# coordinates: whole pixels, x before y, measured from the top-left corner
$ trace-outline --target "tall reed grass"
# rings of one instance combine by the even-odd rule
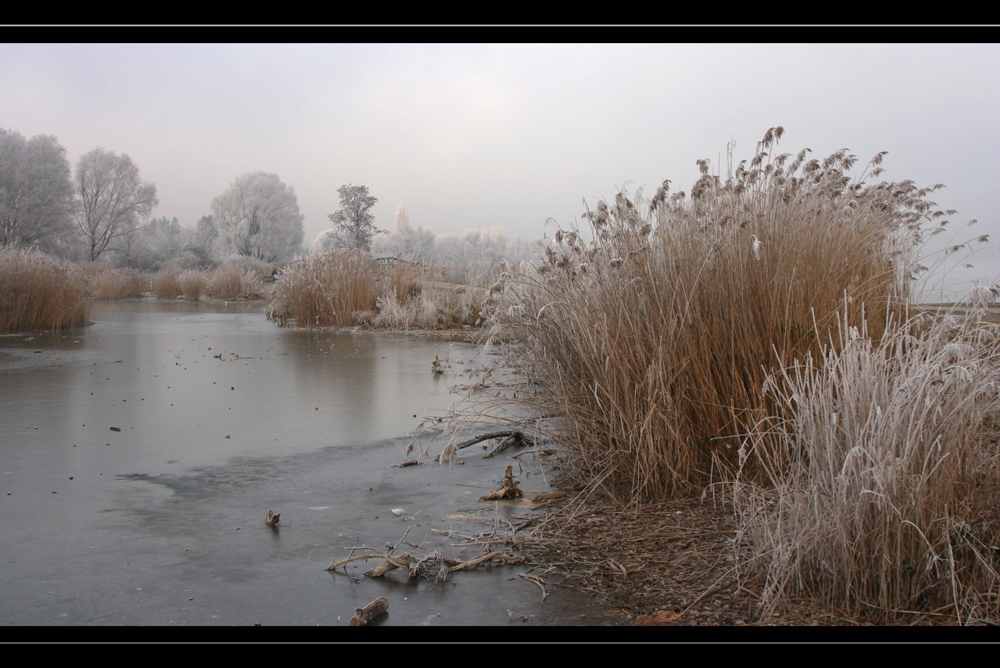
[[[702,174],[689,195],[669,193],[669,180],[649,200],[625,192],[587,212],[592,240],[586,242],[580,229],[559,230],[539,267],[526,262],[508,269],[491,288],[486,310],[490,339],[506,342],[507,355],[545,389],[532,400],[541,413],[559,417],[557,433],[587,481],[596,482],[621,501],[655,501],[700,490],[718,466],[736,470],[741,439],[755,425],[785,409],[773,396],[761,392],[766,377],[794,359],[819,358],[821,342],[837,331],[839,309],[878,339],[892,316],[898,318],[909,295],[921,225],[933,215],[926,197],[934,188],[919,189],[910,182],[867,184],[881,172],[881,153],[857,179],[847,175],[857,159],[843,150],[821,161],[807,159],[807,153],[772,155],[783,130],[775,127],[767,132],[752,159],[729,169],[725,183],[709,173],[708,161],[699,161]],[[743,463],[744,478],[766,481],[769,471],[756,461]]]
[[[37,251],[5,247],[0,249],[0,334],[16,333],[40,330],[51,331],[85,325],[89,315],[88,288],[86,282],[68,265]]]
[[[179,286],[186,301],[199,301],[207,283],[205,272],[198,270],[188,270],[181,273],[177,278]]]
[[[293,318],[299,327],[353,325],[371,317],[376,307],[376,276],[371,256],[361,251],[346,249],[341,249],[299,259],[286,267],[277,285],[275,298],[271,308],[275,313],[281,313],[283,318]]]

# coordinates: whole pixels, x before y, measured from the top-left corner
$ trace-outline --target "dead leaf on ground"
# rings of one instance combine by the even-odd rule
[[[650,616],[638,617],[633,624],[640,625],[660,625],[673,623],[679,620],[682,614],[673,611],[661,610],[654,613]]]

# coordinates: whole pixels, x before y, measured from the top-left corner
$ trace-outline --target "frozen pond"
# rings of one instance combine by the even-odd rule
[[[481,547],[460,547],[434,529],[475,533],[485,527],[456,517],[494,506],[476,499],[497,487],[509,462],[529,493],[548,489],[541,470],[503,455],[484,461],[478,446],[465,451],[464,464],[450,469],[434,465],[400,468],[409,434],[425,416],[442,415],[465,395],[449,392],[463,369],[492,362],[472,345],[419,338],[280,329],[266,320],[258,305],[159,303],[147,300],[95,303],[89,327],[62,334],[0,336],[0,619],[4,625],[338,625],[345,625],[356,609],[383,595],[391,603],[382,625],[442,625],[607,624],[611,620],[584,595],[550,587],[546,602],[535,584],[517,576],[529,566],[493,566],[456,574],[449,582],[409,581],[398,571],[378,580],[361,576],[379,561],[356,562],[334,573],[323,570],[355,545],[381,547],[402,538],[446,556],[471,559],[481,554]],[[505,501],[496,512],[504,516],[531,514],[526,505]],[[430,373],[435,356],[452,364],[443,376]],[[276,529],[263,523],[268,508],[282,515]]]

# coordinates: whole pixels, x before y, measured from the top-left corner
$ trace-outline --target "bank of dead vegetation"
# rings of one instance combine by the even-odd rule
[[[369,253],[351,249],[335,249],[330,251],[301,258],[288,266],[282,275],[268,315],[280,323],[303,327],[360,326],[381,330],[401,331],[470,328],[477,324],[486,290],[476,286],[450,284],[441,280],[441,270],[429,263],[398,260],[381,264],[374,262]]]
[[[726,539],[731,587],[752,593],[755,616],[779,614],[803,598],[842,615],[897,622],[917,613],[961,623],[995,623],[1000,617],[1000,483],[997,446],[1000,330],[986,315],[1000,288],[981,285],[970,294],[966,311],[928,317],[912,306],[924,242],[948,224],[928,196],[940,187],[880,181],[882,153],[853,177],[856,158],[844,149],[822,160],[777,152],[782,128],[769,129],[750,162],[729,163],[724,181],[699,160],[702,175],[689,193],[671,194],[668,180],[649,198],[625,192],[585,213],[591,229],[559,229],[543,263],[509,266],[488,292],[486,329],[527,380],[515,400],[561,448],[564,479],[589,499],[603,495],[617,506],[656,518],[660,503],[722,494],[732,525]],[[570,523],[562,536],[586,537],[589,526]],[[499,406],[516,402],[507,392]]]

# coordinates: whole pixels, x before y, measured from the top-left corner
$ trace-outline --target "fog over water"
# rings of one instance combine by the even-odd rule
[[[794,154],[807,147],[819,160],[846,146],[858,159],[858,171],[879,151],[886,151],[884,179],[947,186],[931,198],[942,209],[956,209],[952,227],[980,221],[955,241],[991,234],[991,248],[946,278],[958,287],[994,280],[1000,272],[1000,210],[993,192],[1000,164],[1000,47],[975,32],[835,32],[843,38],[936,39],[944,43],[808,43],[831,35],[831,28],[816,32],[796,26],[785,29],[582,31],[578,43],[518,43],[527,36],[516,30],[494,44],[392,43],[440,38],[439,32],[387,32],[382,43],[245,43],[329,40],[355,42],[380,36],[378,32],[266,30],[241,35],[238,29],[218,35],[244,44],[192,43],[188,32],[175,33],[184,43],[0,44],[0,116],[4,127],[26,135],[56,135],[73,163],[96,146],[131,155],[147,181],[155,183],[160,204],[153,213],[192,226],[239,175],[257,171],[277,174],[298,195],[308,242],[329,226],[328,216],[338,208],[336,188],[349,183],[366,185],[379,201],[373,210],[378,228],[393,229],[395,208],[404,201],[412,224],[458,236],[466,229],[503,227],[508,238],[535,239],[554,232],[548,218],[568,227],[599,198],[613,198],[622,186],[652,195],[665,178],[672,180],[672,192],[689,191],[699,174],[696,159],[708,158],[715,173],[725,173],[727,142],[735,142],[735,161],[749,159],[766,129],[781,124],[786,132],[777,150]],[[504,31],[444,34],[500,38]],[[573,31],[557,33],[560,42],[574,39]],[[949,243],[950,234],[936,238],[937,249]],[[207,42],[215,35],[207,31],[192,35]],[[152,33],[170,43],[170,31]],[[544,40],[544,30],[526,37]],[[585,43],[606,38],[620,43]]]

